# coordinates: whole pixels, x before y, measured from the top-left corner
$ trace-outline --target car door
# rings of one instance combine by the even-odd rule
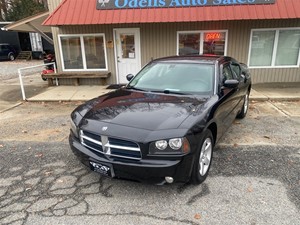
[[[220,87],[221,85],[219,96],[220,94],[220,103],[218,111],[219,121],[220,119],[223,126],[222,127],[222,133],[224,133],[227,128],[231,125],[237,114],[237,108],[239,101],[239,97],[238,95],[239,89],[238,87],[234,88],[229,88],[224,86],[225,81],[228,80],[235,80],[237,79],[234,75],[231,69],[230,64],[231,63],[227,63],[222,65],[221,64],[220,73]]]
[[[2,45],[2,53],[3,59],[8,59],[8,54],[9,56],[10,51],[9,47],[6,45]]]
[[[248,86],[246,78],[243,74],[242,76],[242,70],[240,64],[236,62],[231,62],[230,65],[231,70],[235,79],[236,79],[239,81],[239,85],[237,95],[238,101],[237,105],[238,103],[237,111],[241,109],[242,106],[244,101],[244,97],[246,94],[248,90]]]

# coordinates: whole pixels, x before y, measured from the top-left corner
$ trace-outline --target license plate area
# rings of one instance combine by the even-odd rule
[[[109,177],[114,177],[114,173],[113,168],[111,164],[104,163],[100,163],[92,162],[91,160],[90,165],[91,169],[96,172],[101,174],[102,175]]]

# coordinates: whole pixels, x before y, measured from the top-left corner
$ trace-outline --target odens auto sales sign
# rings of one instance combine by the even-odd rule
[[[264,4],[274,4],[276,0],[97,0],[97,10],[108,9],[124,9],[147,8],[165,8],[184,7],[188,7],[211,6],[222,6],[229,5]]]

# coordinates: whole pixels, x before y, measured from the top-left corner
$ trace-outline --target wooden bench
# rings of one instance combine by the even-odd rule
[[[74,80],[74,85],[77,86],[79,85],[79,79],[93,79],[100,78],[101,80],[101,84],[105,86],[105,82],[106,78],[110,77],[111,73],[112,72],[97,72],[95,73],[59,73],[43,74],[42,77],[43,79],[47,79],[48,81],[48,85],[50,86],[54,86],[53,81],[57,82],[56,83],[57,86],[58,84],[58,79],[61,78],[71,79]]]

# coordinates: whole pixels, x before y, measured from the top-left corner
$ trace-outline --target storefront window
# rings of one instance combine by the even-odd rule
[[[105,46],[104,35],[95,35],[60,35],[61,48],[63,64],[63,69],[66,70],[106,70],[106,59]]]
[[[199,55],[200,45],[200,33],[191,33],[187,34],[181,33],[179,35],[179,55]]]
[[[61,42],[63,57],[64,65],[65,69],[83,69],[82,56],[81,46],[79,37],[61,37]]]
[[[87,36],[85,37],[84,38],[84,42],[85,54],[87,69],[100,69],[98,68],[104,69],[105,67],[105,61],[104,44],[103,37],[101,36],[95,37],[91,36]]]
[[[190,32],[178,32],[178,55],[194,55],[205,54],[222,55],[226,55],[226,37],[227,31],[197,31],[193,32],[188,31]]]
[[[254,32],[253,33],[252,40],[252,44],[250,60],[251,61],[250,66],[271,66],[272,60],[273,49],[275,36],[275,31],[267,31],[259,32],[261,31],[256,31]]]
[[[204,35],[204,39],[203,54],[208,54],[221,55],[225,55],[225,49],[226,33],[224,32],[205,32]]]
[[[294,66],[298,66],[299,57],[300,41],[300,29],[296,30],[288,29],[281,30],[277,29],[275,30],[256,30],[252,31],[250,52],[249,63],[250,67],[267,67]]]
[[[297,65],[298,61],[300,45],[300,30],[281,30],[283,31],[279,31],[279,35],[278,44],[276,55],[276,60],[275,64],[276,66],[283,65]]]

